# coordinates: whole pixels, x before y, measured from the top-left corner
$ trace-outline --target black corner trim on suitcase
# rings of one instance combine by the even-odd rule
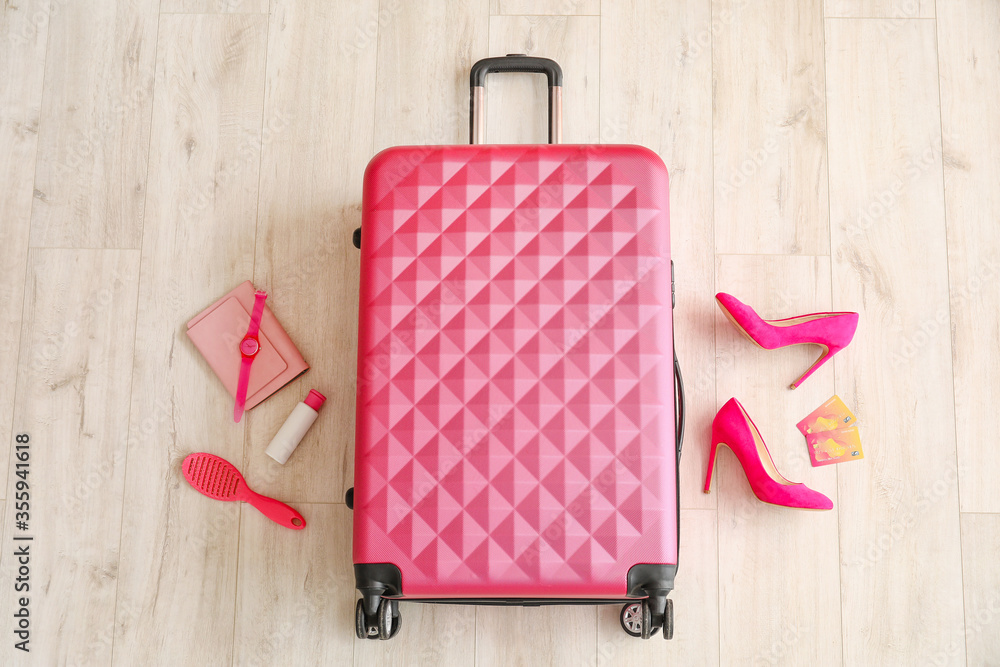
[[[654,627],[662,627],[666,620],[667,597],[673,588],[677,568],[676,564],[638,564],[630,568],[627,577],[628,597],[648,598],[652,621]]]
[[[627,597],[644,597],[651,596],[660,591],[670,592],[674,587],[674,580],[677,569],[676,564],[636,564],[630,568],[627,577]]]
[[[366,614],[375,615],[382,596],[393,597],[402,596],[402,582],[401,571],[396,565],[389,563],[366,563],[354,565],[356,581],[356,587],[363,596]]]

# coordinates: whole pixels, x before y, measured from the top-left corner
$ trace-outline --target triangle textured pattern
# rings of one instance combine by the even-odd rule
[[[406,597],[623,597],[629,568],[638,563],[676,563],[676,457],[674,452],[671,284],[666,170],[652,153],[636,146],[507,146],[404,147],[386,150],[374,159],[366,175],[362,231],[355,488],[354,557],[356,563],[393,563],[401,569]]]

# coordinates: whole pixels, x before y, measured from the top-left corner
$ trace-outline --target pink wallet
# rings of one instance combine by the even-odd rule
[[[245,281],[188,322],[187,333],[189,337],[234,399],[236,395],[242,357],[239,345],[247,332],[255,299],[255,289],[251,281]],[[246,409],[252,408],[309,368],[305,360],[269,308],[265,304],[258,336],[260,347],[251,367],[246,400]]]

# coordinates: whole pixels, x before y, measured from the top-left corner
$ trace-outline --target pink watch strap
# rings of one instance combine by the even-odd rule
[[[263,313],[267,292],[258,289],[255,293],[255,301],[250,321],[246,335],[254,338],[258,337],[260,324]]]
[[[241,341],[239,347],[242,358],[235,401],[234,414],[234,421],[238,423],[241,419],[244,412],[251,368],[254,359],[260,347],[258,336],[267,293],[258,289],[255,293],[255,301],[246,335]]]

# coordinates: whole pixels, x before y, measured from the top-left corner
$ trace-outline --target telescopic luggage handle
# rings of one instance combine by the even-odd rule
[[[470,99],[470,144],[485,144],[485,80],[487,74],[515,72],[524,73],[543,73],[547,76],[549,92],[549,112],[548,143],[553,144],[562,143],[562,94],[563,74],[560,66],[551,59],[520,54],[508,54],[507,56],[481,59],[472,66],[470,77],[471,94]]]

